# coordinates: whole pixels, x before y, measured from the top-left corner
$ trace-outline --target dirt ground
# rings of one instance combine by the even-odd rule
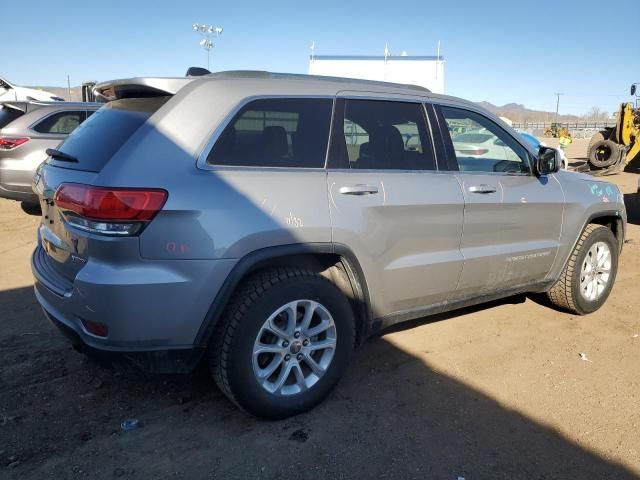
[[[0,200],[0,479],[48,478],[204,478],[208,479],[283,478],[549,479],[613,479],[640,478],[640,294],[640,203],[636,194],[637,174],[625,173],[608,178],[623,187],[631,219],[616,286],[604,308],[589,316],[575,317],[521,297],[416,322],[372,340],[361,348],[342,382],[325,403],[310,412],[281,422],[264,422],[245,416],[226,400],[203,370],[188,376],[158,376],[123,374],[98,367],[73,350],[43,317],[33,295],[29,264],[38,218],[24,215],[17,203]],[[122,433],[120,423],[127,418],[139,418],[142,427]],[[569,150],[570,156],[580,157],[586,145],[578,140]]]

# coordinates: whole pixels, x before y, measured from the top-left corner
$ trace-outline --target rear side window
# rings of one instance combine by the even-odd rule
[[[78,163],[59,161],[52,158],[47,161],[59,167],[88,171],[99,172],[109,160],[146,120],[168,100],[169,96],[147,98],[136,98],[117,100],[108,103],[94,113],[68,136],[57,149],[78,159]]]
[[[330,157],[332,166],[353,169],[417,170],[436,170],[436,165],[422,105],[418,103],[378,100],[368,100],[348,99],[339,101],[336,117],[337,128],[334,128]]]
[[[23,115],[25,113],[20,110],[8,107],[9,106],[3,106],[0,109],[0,129],[5,127],[15,120]]]
[[[324,167],[332,110],[332,99],[279,98],[254,100],[241,109],[221,134],[207,158],[207,164],[225,166],[276,167],[320,168]]]
[[[83,111],[64,111],[53,114],[47,117],[35,125],[32,129],[40,133],[51,134],[69,134],[83,122],[86,118],[86,113]]]

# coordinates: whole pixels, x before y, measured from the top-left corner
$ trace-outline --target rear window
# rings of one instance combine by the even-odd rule
[[[62,134],[69,134],[85,120],[87,114],[83,111],[64,111],[48,116],[32,128],[39,133]]]
[[[5,127],[18,118],[22,116],[25,113],[17,109],[11,108],[3,105],[0,109],[0,129]]]
[[[78,159],[78,163],[60,161],[50,158],[48,162],[58,167],[80,170],[98,172],[104,167],[109,160],[146,120],[168,100],[169,96],[127,99],[111,101],[94,113],[68,136],[64,142],[57,149]]]
[[[333,99],[309,98],[278,98],[256,100],[248,104],[239,112],[222,133],[207,158],[208,164],[230,166],[320,168],[324,166],[330,126]]]

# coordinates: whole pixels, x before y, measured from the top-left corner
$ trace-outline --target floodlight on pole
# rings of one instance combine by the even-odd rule
[[[207,69],[210,70],[210,53],[211,49],[215,46],[210,38],[219,36],[224,32],[222,27],[196,23],[192,25],[192,29],[205,37],[198,43],[207,51]]]

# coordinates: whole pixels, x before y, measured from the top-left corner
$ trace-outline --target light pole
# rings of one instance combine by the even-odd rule
[[[207,26],[206,24],[202,24],[194,23],[192,26],[193,30],[199,33],[205,37],[199,42],[202,47],[206,50],[207,54],[207,69],[210,70],[210,50],[214,47],[214,43],[211,40],[212,37],[220,36],[223,32],[223,28],[215,26]]]

